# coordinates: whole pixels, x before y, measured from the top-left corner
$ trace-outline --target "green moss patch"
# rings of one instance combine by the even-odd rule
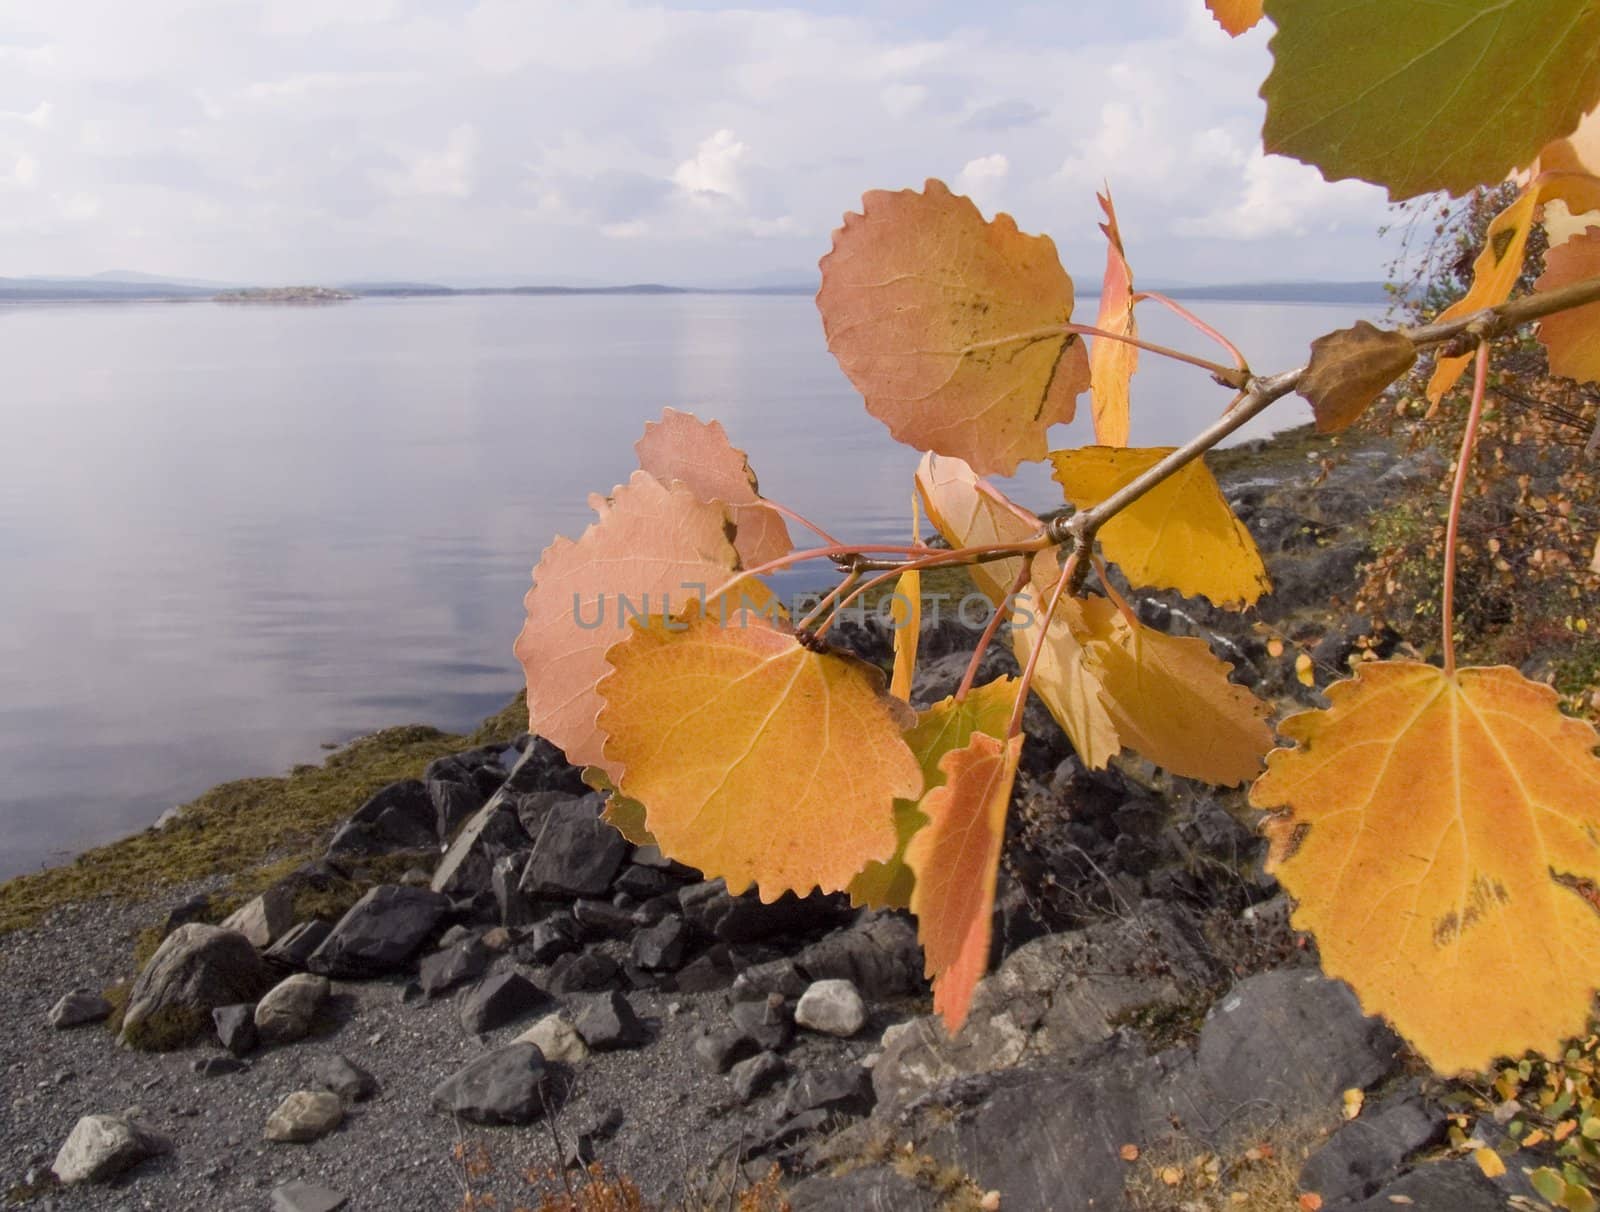
[[[522,695],[466,737],[419,725],[390,728],[359,739],[333,754],[320,766],[302,767],[285,777],[244,779],[217,786],[184,807],[178,819],[161,830],[152,829],[86,852],[64,866],[18,877],[0,886],[0,935],[32,924],[60,905],[103,897],[142,899],[161,889],[219,874],[234,877],[234,895],[215,898],[215,912],[231,911],[244,897],[313,856],[326,831],[386,784],[419,776],[428,761],[468,747],[511,740],[526,730],[526,701]]]

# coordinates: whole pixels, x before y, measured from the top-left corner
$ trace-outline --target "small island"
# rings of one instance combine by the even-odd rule
[[[317,286],[293,286],[270,288],[250,288],[226,291],[213,296],[215,302],[229,303],[328,303],[352,300],[358,296],[348,292],[332,288]]]

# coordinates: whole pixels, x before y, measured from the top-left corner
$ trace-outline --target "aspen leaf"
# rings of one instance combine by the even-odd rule
[[[1330,709],[1291,716],[1279,730],[1296,747],[1274,751],[1250,795],[1254,807],[1282,810],[1272,821],[1275,844],[1268,864],[1297,903],[1294,926],[1315,933],[1327,974],[1348,981],[1369,1013],[1382,1013],[1441,1072],[1484,1069],[1497,1057],[1535,1050],[1554,1056],[1561,1039],[1584,1032],[1595,985],[1593,957],[1600,944],[1600,917],[1581,891],[1600,879],[1600,765],[1594,728],[1559,714],[1555,692],[1507,667],[1461,669],[1453,678],[1431,665],[1398,661],[1365,663],[1354,678],[1329,687]]]
[[[1264,149],[1315,164],[1328,180],[1356,177],[1385,186],[1392,202],[1440,189],[1456,194],[1504,179],[1512,169],[1529,162],[1548,141],[1568,135],[1600,97],[1600,4],[1593,0],[1440,0],[1426,4],[1396,3],[1392,0],[1351,0],[1335,5],[1319,0],[1266,0],[1265,11],[1277,29],[1269,45],[1275,63],[1260,92],[1268,104],[1263,133]]]
[[[1071,318],[1074,290],[1049,237],[1024,235],[1006,213],[987,223],[969,198],[953,195],[943,183],[929,179],[923,191],[872,191],[864,196],[862,214],[848,214],[821,263],[822,283],[817,299],[830,349],[864,398],[869,412],[887,425],[895,438],[916,448],[965,459],[978,474],[1011,474],[1020,462],[1044,458],[1048,426],[1074,418],[1076,396],[1088,386],[1088,364],[1081,339],[1060,330]]]
[[[1232,607],[1253,604],[1271,585],[1255,542],[1223,498],[1219,485],[1201,460],[1197,458],[1109,520],[1099,532],[1099,542],[1107,558],[1117,564],[1133,586],[1177,589],[1182,594],[1204,596],[1219,606]],[[1172,448],[1113,449],[1102,445],[1052,452],[1053,476],[1071,502],[1081,510],[1096,505],[1170,453]]]
[[[1263,15],[1262,0],[1206,0],[1206,6],[1218,24],[1232,37],[1236,38],[1258,23]]]
[[[1039,531],[1041,524],[979,477],[961,459],[926,454],[916,471],[916,485],[924,508],[935,527],[952,547],[986,546],[1026,541]],[[967,566],[971,579],[996,607],[1001,606],[1024,566],[1024,556]]]
[[[890,604],[893,629],[893,667],[890,693],[898,698],[909,699],[915,670],[921,628],[921,576],[919,570],[913,569],[901,574],[896,581],[896,588]]]
[[[728,534],[731,522],[723,505],[703,502],[687,486],[668,487],[645,471],[638,471],[607,500],[591,498],[599,517],[576,542],[559,536],[543,553],[524,603],[528,617],[513,649],[527,677],[530,730],[558,745],[573,765],[598,767],[614,778],[617,770],[606,760],[596,719],[602,704],[594,686],[609,669],[604,653],[623,633],[623,601],[642,611],[666,613],[679,609],[693,597],[696,584],[706,593],[726,582],[740,564]],[[771,595],[755,580],[744,583],[751,599],[768,604]]]
[[[883,693],[881,672],[854,657],[804,648],[787,628],[759,616],[741,615],[724,626],[694,603],[678,623],[659,617],[631,623],[628,635],[605,654],[613,669],[600,683],[606,758],[623,772],[617,782],[622,793],[645,804],[645,823],[667,855],[725,881],[735,895],[755,883],[762,899],[771,902],[785,891],[842,890],[868,860],[889,858],[895,850],[894,799],[918,799],[923,777],[901,734],[909,709]]]
[[[683,482],[703,501],[724,503],[736,530],[733,542],[743,566],[754,567],[782,557],[792,550],[792,541],[783,517],[760,498],[758,481],[743,451],[733,447],[719,421],[702,422],[693,414],[666,407],[659,421],[648,423],[635,448],[641,468],[665,483]]]
[[[1364,320],[1351,327],[1319,337],[1311,343],[1312,354],[1305,373],[1301,378],[1297,392],[1312,404],[1318,432],[1340,432],[1353,423],[1387,387],[1412,367],[1418,358],[1414,345],[1400,333],[1381,330]]]
[[[1272,744],[1272,732],[1266,721],[1271,708],[1245,688],[1227,680],[1232,666],[1218,659],[1202,639],[1173,636],[1127,621],[1109,600],[1091,597],[1082,604],[1088,639],[1084,646],[1086,663],[1102,689],[1102,701],[1122,743],[1172,773],[1221,786],[1233,786],[1254,776]]]
[[[1137,1161],[1140,1155],[1140,1150],[1137,1144],[1128,1143],[1121,1146],[1119,1150],[1119,1157],[1126,1162],[1132,1162]]]
[[[1487,1147],[1482,1147],[1474,1150],[1473,1157],[1481,1172],[1490,1179],[1501,1177],[1507,1172],[1503,1159],[1494,1149]]]
[[[923,770],[924,795],[946,781],[940,763],[946,753],[965,747],[977,732],[1001,738],[1007,730],[1019,687],[1019,679],[1005,676],[983,686],[974,687],[959,704],[951,695],[919,713],[916,724],[905,733],[905,740]],[[897,845],[895,855],[886,862],[871,862],[852,880],[848,890],[855,905],[876,908],[908,909],[915,876],[905,862],[905,853],[912,837],[928,820],[914,801],[897,800],[895,806]]]
[[[1122,448],[1128,445],[1130,417],[1129,381],[1137,368],[1138,347],[1107,338],[1094,337],[1090,348],[1090,376],[1094,431],[1098,444]],[[1096,195],[1107,221],[1099,225],[1107,240],[1107,258],[1095,327],[1128,336],[1137,336],[1132,290],[1132,274],[1126,258],[1109,188],[1105,195]]]
[[[995,888],[1009,802],[1022,746],[1020,735],[1007,742],[982,732],[974,734],[965,747],[948,752],[940,761],[946,781],[927,794],[921,807],[930,822],[912,838],[905,857],[916,877],[910,900],[925,955],[925,972],[933,981],[934,1007],[953,1034],[965,1021],[975,986],[988,966]]]
[[[1539,322],[1538,339],[1546,346],[1551,373],[1583,381],[1600,382],[1600,301],[1546,317]],[[1594,226],[1547,252],[1545,271],[1535,284],[1539,290],[1548,290],[1600,275],[1600,226]]]
[[[1043,637],[1044,649],[1039,655],[1031,687],[1072,742],[1079,759],[1090,769],[1103,769],[1122,748],[1122,740],[1102,697],[1100,671],[1090,664],[1084,645],[1090,631],[1083,601],[1063,597]],[[1034,644],[1039,642],[1044,605],[1039,593],[1026,610],[1018,609],[1012,620],[1011,641],[1019,666],[1027,668]],[[1036,572],[1034,585],[1039,588],[1053,583],[1054,578]]]

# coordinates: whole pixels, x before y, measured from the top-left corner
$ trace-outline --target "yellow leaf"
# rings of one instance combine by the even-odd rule
[[[961,703],[949,696],[920,713],[914,726],[905,733],[905,741],[922,769],[925,795],[946,780],[940,763],[947,752],[966,747],[977,732],[1003,738],[1007,729],[1020,684],[1017,678],[1003,677],[982,686],[974,687]],[[928,822],[917,803],[907,800],[895,801],[896,853],[887,861],[871,861],[851,882],[848,889],[855,906],[908,909],[915,876],[904,860],[911,837]]]
[[[1273,822],[1277,844],[1267,864],[1298,903],[1293,925],[1315,933],[1326,973],[1351,984],[1369,1013],[1382,1013],[1442,1073],[1485,1068],[1498,1056],[1555,1051],[1561,1040],[1584,1031],[1595,983],[1593,957],[1600,946],[1600,915],[1581,891],[1600,878],[1600,771],[1594,728],[1561,715],[1554,690],[1505,667],[1463,669],[1451,678],[1435,667],[1413,662],[1374,662],[1329,689],[1330,709],[1293,715],[1279,730],[1296,748],[1275,750],[1249,798],[1257,808],[1282,810]]]
[[[1245,688],[1228,681],[1232,666],[1218,659],[1203,640],[1171,636],[1130,622],[1106,599],[1088,599],[1082,604],[1087,631],[1086,661],[1101,687],[1104,704],[1121,742],[1172,773],[1220,785],[1235,785],[1255,775],[1272,743],[1272,732],[1266,721],[1271,708]]]
[[[1315,677],[1312,659],[1308,654],[1302,652],[1296,656],[1295,669],[1297,680],[1304,686],[1311,687],[1315,685]]]
[[[921,573],[914,569],[902,573],[897,579],[895,593],[890,600],[894,656],[891,693],[901,699],[909,700],[915,671],[921,624]]]
[[[1008,807],[1023,741],[1020,735],[1006,742],[984,733],[974,733],[967,746],[947,753],[940,761],[946,782],[927,794],[921,805],[930,822],[911,841],[905,856],[917,879],[910,898],[925,956],[925,970],[933,983],[934,1007],[953,1034],[966,1020],[974,988],[988,966],[995,888]]]
[[[895,438],[916,448],[964,459],[978,474],[1011,474],[1020,462],[1044,458],[1047,428],[1073,419],[1077,397],[1088,385],[1088,363],[1082,340],[1061,330],[1073,312],[1073,287],[1049,237],[1024,235],[1006,213],[987,223],[969,198],[954,196],[943,183],[929,179],[923,191],[872,191],[864,196],[862,214],[848,214],[821,263],[822,283],[817,300],[830,350],[865,399],[867,410],[886,424]]]
[[[1283,656],[1285,649],[1282,639],[1274,638],[1267,640],[1266,649],[1269,656],[1274,659],[1278,659]]]
[[[1506,1172],[1504,1161],[1494,1149],[1486,1147],[1475,1149],[1473,1155],[1474,1159],[1484,1175],[1491,1179],[1503,1176]]]
[[[614,670],[600,684],[606,757],[621,771],[619,790],[646,805],[646,824],[666,854],[713,877],[722,876],[735,895],[755,883],[763,900],[775,900],[783,891],[842,890],[869,860],[890,858],[896,845],[893,800],[919,798],[923,777],[901,734],[905,706],[884,694],[881,673],[854,657],[804,648],[787,629],[754,616],[735,617],[724,627],[694,605],[677,625],[660,618],[630,624],[630,634],[605,654]]]
[[[1130,411],[1129,384],[1137,367],[1138,347],[1104,337],[1094,337],[1090,349],[1090,377],[1094,427],[1097,443],[1114,447],[1126,447],[1129,439]],[[1132,290],[1132,279],[1109,190],[1097,198],[1107,219],[1100,226],[1108,241],[1107,258],[1095,327],[1118,334],[1137,336]]]
[[[1182,1180],[1182,1172],[1176,1167],[1169,1166],[1163,1168],[1160,1172],[1160,1178],[1165,1185],[1172,1186],[1176,1186],[1180,1184]]]
[[[1351,1088],[1345,1090],[1342,1095],[1342,1109],[1343,1117],[1347,1120],[1356,1119],[1360,1114],[1364,1104],[1364,1091],[1359,1088]]]
[[[961,459],[924,455],[916,473],[916,484],[924,509],[941,536],[953,547],[987,546],[1026,541],[1038,532],[1042,524],[979,477]],[[970,565],[967,570],[974,583],[996,607],[1001,605],[1024,566],[1025,556]]]
[[[1600,301],[1546,317],[1539,322],[1538,339],[1546,346],[1551,373],[1581,381],[1600,382]],[[1546,291],[1583,280],[1600,274],[1600,226],[1594,226],[1546,253],[1545,271],[1536,283],[1537,290]]]
[[[1196,459],[1110,519],[1099,532],[1099,542],[1108,559],[1118,564],[1132,585],[1175,589],[1184,594],[1204,596],[1223,607],[1253,604],[1271,585],[1254,540],[1224,500],[1217,482],[1201,459]],[[1172,448],[1117,449],[1095,446],[1051,452],[1055,478],[1073,504],[1082,510],[1096,505],[1170,453]]]
[[[1232,37],[1236,38],[1259,22],[1263,15],[1263,0],[1206,0],[1206,5],[1219,25]]]
[[[526,671],[530,730],[560,746],[573,765],[599,767],[616,776],[602,749],[603,737],[595,721],[602,704],[594,686],[609,669],[605,651],[625,633],[624,614],[629,607],[644,612],[678,611],[694,596],[693,584],[708,592],[724,583],[740,563],[728,535],[729,517],[724,505],[702,502],[687,485],[668,487],[646,472],[638,471],[608,499],[590,499],[599,516],[576,543],[560,536],[544,551],[525,599],[527,618],[513,650]],[[753,579],[747,591],[765,605],[771,595]]]
[[[1091,769],[1103,769],[1122,747],[1122,740],[1102,698],[1099,669],[1091,667],[1083,644],[1090,631],[1081,600],[1063,598],[1045,634],[1045,649],[1040,653],[1031,687],[1072,742],[1081,761]],[[1040,624],[1046,603],[1042,591],[1020,606],[1012,618],[1011,641],[1019,666],[1026,668],[1041,632]],[[1054,580],[1036,573],[1035,586]]]

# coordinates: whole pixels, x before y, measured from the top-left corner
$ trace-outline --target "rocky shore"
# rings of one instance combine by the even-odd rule
[[[1518,1164],[1493,1181],[1446,1135],[1462,1092],[1427,1075],[1383,1024],[1364,1017],[1348,989],[1323,978],[1269,875],[1242,796],[1167,778],[1132,761],[1089,772],[1036,704],[1002,866],[993,973],[980,987],[968,1025],[953,1039],[932,1016],[911,920],[820,895],[764,905],[616,836],[559,752],[527,734],[459,749],[349,805],[318,847],[242,903],[230,874],[63,904],[0,938],[0,1200],[37,1209],[504,1209],[637,1187],[645,1207],[825,1210],[1410,1209],[1452,1212],[1543,1206]],[[1375,441],[1333,451],[1309,438],[1269,475],[1236,456],[1222,479],[1259,541],[1278,589],[1246,620],[1158,596],[1138,602],[1151,625],[1209,637],[1241,679],[1288,708],[1319,701],[1294,668],[1303,652],[1324,686],[1361,646],[1384,648],[1365,620],[1340,613],[1385,495],[1438,472]],[[924,635],[919,701],[950,693],[966,662],[970,633],[948,624]],[[888,631],[864,622],[835,637],[870,659],[887,659]],[[1467,1129],[1495,1142],[1498,1125],[1485,1114]]]

